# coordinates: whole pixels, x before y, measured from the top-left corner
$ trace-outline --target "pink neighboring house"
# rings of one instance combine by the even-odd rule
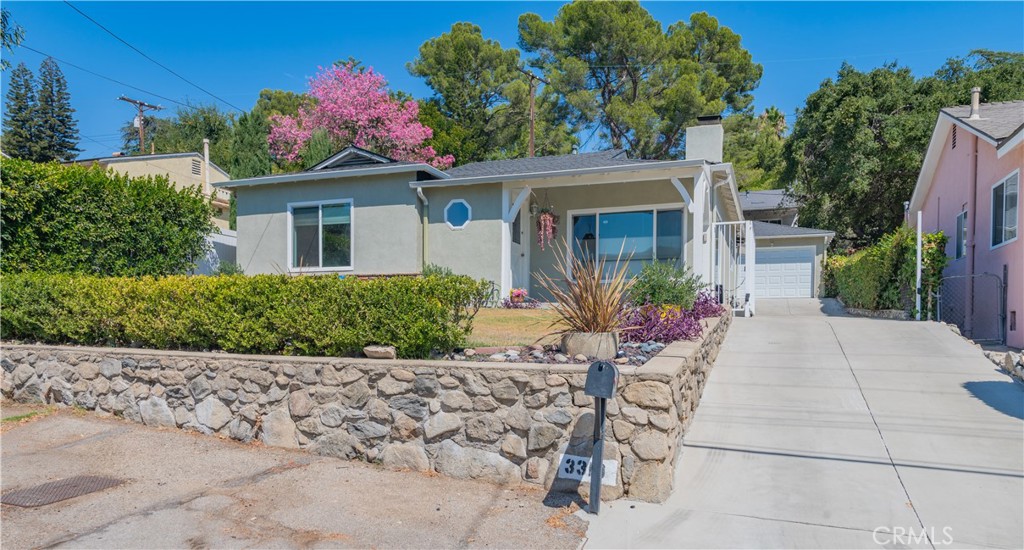
[[[949,238],[946,252],[950,259],[940,293],[940,315],[943,321],[956,323],[967,336],[979,341],[1001,343],[1018,348],[1024,347],[1024,242],[1019,224],[1021,212],[1021,176],[1024,169],[1024,100],[980,104],[980,88],[972,89],[972,105],[943,108],[940,112],[908,210],[909,223],[916,227],[916,212],[921,211],[924,232],[943,231]]]

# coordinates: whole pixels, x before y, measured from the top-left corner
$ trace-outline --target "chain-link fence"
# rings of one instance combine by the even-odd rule
[[[940,321],[956,325],[963,335],[977,342],[992,343],[1003,343],[1005,339],[1005,297],[1002,279],[994,274],[985,273],[968,276],[965,275],[942,277],[938,293],[930,294],[927,298],[935,301],[934,319]]]

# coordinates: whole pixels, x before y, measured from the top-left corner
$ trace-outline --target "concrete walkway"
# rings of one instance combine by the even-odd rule
[[[727,337],[684,445],[672,497],[662,505],[619,501],[603,507],[600,518],[591,518],[587,548],[767,547],[806,548],[968,548],[973,547],[1024,548],[1024,389],[999,372],[977,349],[939,324],[846,317],[834,302],[811,300],[766,300],[758,303],[759,317],[736,320]]]

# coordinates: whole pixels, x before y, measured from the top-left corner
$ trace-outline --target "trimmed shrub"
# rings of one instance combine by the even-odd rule
[[[205,256],[208,246],[206,238],[215,229],[211,220],[212,207],[197,187],[178,191],[164,176],[132,178],[94,166],[63,166],[55,162],[42,164],[5,158],[0,161],[3,182],[0,188],[0,243],[4,252],[0,259],[0,269],[5,273],[28,271],[93,274],[115,276],[161,275],[185,273]]]
[[[647,304],[662,305],[674,305],[687,309],[691,308],[700,290],[704,287],[699,276],[692,273],[688,267],[680,267],[673,263],[655,261],[644,265],[639,274],[635,277],[633,286],[629,293],[632,304],[639,306]]]
[[[288,277],[283,275],[110,278],[63,274],[5,274],[0,281],[0,328],[3,338],[89,345],[138,346],[163,349],[218,350],[241,353],[346,356],[357,355],[366,344],[394,345],[400,357],[427,357],[433,351],[449,351],[462,345],[470,331],[473,316],[486,297],[489,284],[466,277],[400,277],[365,280],[327,276]]]
[[[913,229],[903,226],[884,236],[878,243],[846,257],[830,258],[823,273],[823,285],[826,293],[833,290],[848,306],[865,309],[901,309],[913,313],[915,301],[916,267],[916,236]],[[948,260],[944,253],[947,239],[941,232],[922,235],[922,284],[925,297],[939,282]],[[930,313],[928,300],[922,299],[923,317],[927,318]]]

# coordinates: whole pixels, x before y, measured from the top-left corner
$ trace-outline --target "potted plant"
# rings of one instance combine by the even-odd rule
[[[585,254],[580,257],[565,253],[561,246],[556,246],[555,278],[543,273],[536,274],[539,283],[553,299],[551,308],[560,318],[551,325],[563,327],[555,334],[562,334],[561,346],[563,353],[573,356],[579,354],[598,359],[612,359],[617,355],[619,344],[618,329],[621,320],[628,307],[628,292],[634,281],[627,274],[627,262],[622,261],[621,250],[613,265],[607,266],[605,260],[596,254]]]

